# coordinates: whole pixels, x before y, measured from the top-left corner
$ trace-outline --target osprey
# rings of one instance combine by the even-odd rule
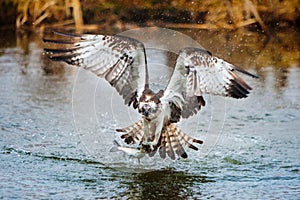
[[[117,148],[130,153],[138,155],[145,154],[152,156],[158,151],[161,158],[166,158],[166,154],[172,159],[177,157],[187,158],[188,156],[184,148],[186,146],[197,151],[198,149],[193,143],[203,144],[203,141],[193,138],[182,132],[175,124],[182,118],[187,118],[197,113],[205,105],[204,94],[208,94],[224,96],[236,98],[246,98],[252,88],[235,73],[239,72],[253,77],[257,77],[248,72],[223,60],[213,56],[211,53],[203,49],[189,47],[182,49],[179,53],[173,73],[165,89],[156,93],[150,89],[145,48],[143,44],[139,41],[129,37],[118,35],[114,36],[83,34],[66,34],[55,32],[66,39],[60,40],[44,39],[44,42],[54,44],[54,47],[44,49],[49,58],[54,61],[63,61],[71,65],[83,68],[108,81],[123,98],[126,104],[138,110],[143,118],[131,126],[115,130],[122,133],[121,138],[128,144],[133,144],[138,143],[139,147],[133,152],[126,148]]]

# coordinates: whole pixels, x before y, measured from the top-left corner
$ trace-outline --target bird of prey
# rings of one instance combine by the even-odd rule
[[[252,88],[237,75],[236,71],[254,78],[256,76],[219,58],[215,57],[208,51],[203,49],[190,47],[184,48],[179,52],[173,73],[166,87],[162,90],[155,92],[149,87],[149,79],[147,66],[146,53],[144,44],[137,40],[129,37],[118,35],[113,36],[103,35],[81,34],[68,34],[55,32],[63,37],[63,39],[48,39],[44,38],[44,42],[51,46],[43,50],[52,61],[63,61],[71,65],[83,68],[108,81],[123,98],[126,104],[138,110],[141,115],[141,119],[129,127],[115,130],[122,133],[121,137],[127,145],[136,144],[140,147],[131,150],[127,148],[125,152],[140,155],[147,154],[151,157],[158,151],[161,158],[165,159],[167,155],[173,160],[177,157],[187,158],[188,156],[184,148],[186,146],[197,151],[199,149],[193,143],[203,144],[203,141],[190,137],[179,129],[175,124],[183,118],[188,118],[196,113],[205,105],[204,94],[209,94],[235,98],[246,98]],[[121,150],[126,148],[119,147]]]

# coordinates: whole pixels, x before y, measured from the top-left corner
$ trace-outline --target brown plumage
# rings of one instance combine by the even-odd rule
[[[252,88],[243,80],[237,74],[237,72],[256,78],[257,77],[242,69],[214,56],[208,51],[203,49],[188,47],[181,50],[178,55],[173,73],[165,89],[155,93],[150,89],[145,47],[140,41],[127,37],[118,35],[113,36],[82,34],[67,34],[54,32],[64,39],[43,39],[48,46],[44,50],[50,59],[54,61],[63,61],[71,65],[83,68],[108,81],[113,88],[122,96],[126,105],[131,106],[141,114],[142,119],[132,125],[122,129],[117,129],[118,132],[122,132],[121,138],[129,145],[134,144],[138,144],[142,155],[145,151],[150,157],[154,155],[159,151],[159,155],[163,158],[169,157],[174,160],[177,157],[187,158],[188,157],[184,147],[188,147],[194,150],[198,150],[194,143],[201,144],[204,142],[193,138],[182,132],[175,124],[183,118],[188,118],[193,115],[197,114],[200,109],[205,106],[205,101],[203,95],[208,94],[230,97],[238,99],[247,97]]]
[[[144,148],[148,150],[147,152],[150,157],[154,156],[158,149],[161,158],[165,159],[167,154],[173,161],[176,157],[176,155],[183,158],[187,158],[188,156],[184,148],[184,146],[192,149],[196,151],[199,149],[191,143],[203,144],[203,141],[193,138],[189,136],[184,133],[173,123],[172,123],[165,127],[165,128],[162,132],[161,137],[157,145],[154,150],[150,150],[148,146]],[[125,143],[130,144],[141,144],[145,140],[143,130],[143,124],[141,119],[134,124],[128,127],[120,129],[117,129],[117,132],[126,132],[123,134],[121,136]]]

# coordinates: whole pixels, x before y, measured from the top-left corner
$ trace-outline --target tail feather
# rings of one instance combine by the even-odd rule
[[[187,158],[187,154],[184,149],[181,143],[180,142],[179,138],[177,136],[177,132],[180,131],[175,125],[170,125],[167,127],[167,131],[170,137],[171,141],[171,145],[173,148],[173,149],[178,156],[183,158]]]
[[[166,151],[169,157],[173,160],[175,159],[175,154],[173,149],[173,145],[172,147],[173,143],[171,141],[171,137],[173,137],[173,135],[168,134],[172,132],[165,131],[166,137],[166,142],[167,140],[166,145]]]
[[[158,148],[155,148],[155,149],[151,151],[148,153],[149,157],[153,157],[156,153]]]
[[[189,136],[183,132],[173,123],[171,123],[163,129],[158,144],[152,149],[146,149],[146,151],[150,157],[154,156],[156,153],[158,151],[161,158],[166,159],[167,155],[173,160],[177,157],[187,158],[188,156],[184,148],[186,146],[192,149],[197,151],[199,149],[191,143],[195,143],[202,144],[204,141],[193,138]],[[143,127],[143,121],[139,120],[134,124],[125,128],[120,129],[116,129],[117,132],[121,132],[125,133],[121,135],[121,138],[125,140],[123,141],[128,144],[133,144],[137,143],[141,145],[145,138]],[[117,146],[117,144],[114,145]]]
[[[159,150],[159,154],[161,158],[165,159],[166,157],[166,134],[164,134],[164,131],[161,135],[161,141]]]
[[[190,143],[196,143],[201,144],[204,142],[201,140],[199,140],[191,137],[184,133],[179,129],[176,127],[174,128],[178,131],[175,132],[179,140],[184,145],[185,145],[190,148],[196,151],[198,151],[198,148],[192,144]],[[175,126],[174,124],[173,126]]]

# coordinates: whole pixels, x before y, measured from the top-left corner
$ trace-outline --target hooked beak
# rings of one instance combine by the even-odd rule
[[[140,113],[146,117],[149,117],[150,113],[150,106],[149,105],[145,105],[140,109]]]
[[[150,109],[144,109],[143,114],[145,117],[148,117],[150,113],[149,110]]]

